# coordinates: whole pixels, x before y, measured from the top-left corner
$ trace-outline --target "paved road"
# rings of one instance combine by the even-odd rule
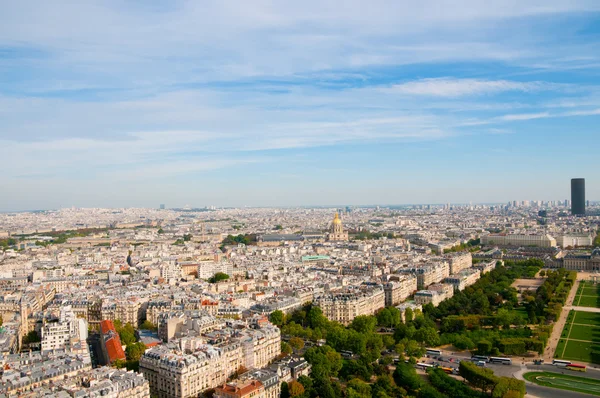
[[[558,397],[563,398],[590,398],[591,395],[565,390],[557,389],[541,386],[534,384],[530,383],[526,385],[527,397],[548,398],[554,398]]]

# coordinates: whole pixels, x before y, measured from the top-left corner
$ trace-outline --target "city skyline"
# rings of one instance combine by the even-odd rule
[[[365,7],[358,1],[339,8],[335,2],[292,4],[205,2],[71,4],[64,2],[21,2],[4,5],[0,18],[0,154],[5,170],[0,176],[0,212],[69,207],[155,207],[164,202],[170,207],[197,206],[269,206],[466,203],[504,203],[517,199],[564,200],[570,198],[569,180],[578,177],[586,178],[586,200],[600,200],[600,179],[595,176],[600,112],[598,3],[592,1],[480,2],[422,3],[380,1]]]

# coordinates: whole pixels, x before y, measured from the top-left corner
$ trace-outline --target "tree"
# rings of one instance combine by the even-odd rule
[[[407,308],[405,311],[404,316],[406,324],[407,323],[412,321],[413,319],[414,313],[412,309],[411,308]]]
[[[477,348],[478,354],[484,355],[488,355],[490,352],[492,348],[492,343],[486,340],[480,340],[477,345]]]
[[[292,348],[296,350],[301,350],[303,347],[304,349],[304,340],[298,337],[292,337],[289,342],[289,344]]]
[[[422,385],[423,381],[418,375],[414,367],[409,364],[401,363],[397,365],[397,366],[395,371],[393,375],[394,380],[398,386],[405,388],[409,392],[414,392],[418,390]]]
[[[131,361],[139,361],[139,360],[144,353],[147,347],[146,346],[143,342],[136,342],[138,343],[128,344],[125,351],[127,359]]]
[[[295,397],[299,397],[303,395],[305,391],[305,389],[303,385],[297,381],[292,380],[294,381],[289,382],[288,385],[288,389],[290,397],[295,398]]]
[[[157,330],[157,326],[152,323],[151,321],[147,320],[145,320],[140,326],[139,328],[143,330]]]
[[[158,229],[158,234],[164,234],[164,230],[161,228]]]
[[[41,339],[37,332],[34,330],[33,330],[23,337],[22,343],[25,344],[41,342]]]
[[[414,337],[416,341],[421,342],[428,346],[432,347],[440,345],[440,338],[438,333],[436,329],[432,327],[424,327],[417,330]]]
[[[280,392],[280,398],[290,398],[289,386],[287,382],[282,382]]]
[[[353,378],[355,379],[350,380],[347,385],[347,389],[348,397],[365,398],[371,398],[371,386],[358,378]]]
[[[291,346],[287,342],[283,341],[281,341],[281,350],[282,354],[286,354],[287,355],[292,354],[293,350]]]
[[[366,334],[369,333],[373,333],[375,329],[376,325],[376,318],[372,316],[361,315],[354,318],[349,327],[360,333]]]
[[[214,276],[208,279],[208,282],[211,283],[217,283],[224,280],[228,280],[230,278],[228,274],[221,272],[217,272]]]
[[[285,314],[280,310],[275,310],[270,314],[269,319],[271,323],[280,327],[280,329],[283,325],[285,320]]]
[[[135,330],[131,324],[129,323],[121,327],[119,321],[119,326],[118,328],[116,323],[115,328],[117,331],[119,335],[122,344],[127,346],[131,344],[136,342],[135,331]]]

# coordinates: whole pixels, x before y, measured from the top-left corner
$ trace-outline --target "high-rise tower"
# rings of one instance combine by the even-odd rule
[[[571,207],[572,215],[585,215],[586,210],[585,205],[585,179],[581,178],[576,178],[571,180]]]

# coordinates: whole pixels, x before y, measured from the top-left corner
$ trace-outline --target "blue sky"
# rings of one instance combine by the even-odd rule
[[[499,202],[528,199],[568,199],[571,177],[586,177],[588,199],[600,201],[600,178],[597,173],[600,132],[600,2],[596,1],[360,1],[246,2],[222,1],[29,1],[7,2],[0,7],[0,157],[2,161],[0,211],[78,206],[91,207],[214,205],[237,206]]]

